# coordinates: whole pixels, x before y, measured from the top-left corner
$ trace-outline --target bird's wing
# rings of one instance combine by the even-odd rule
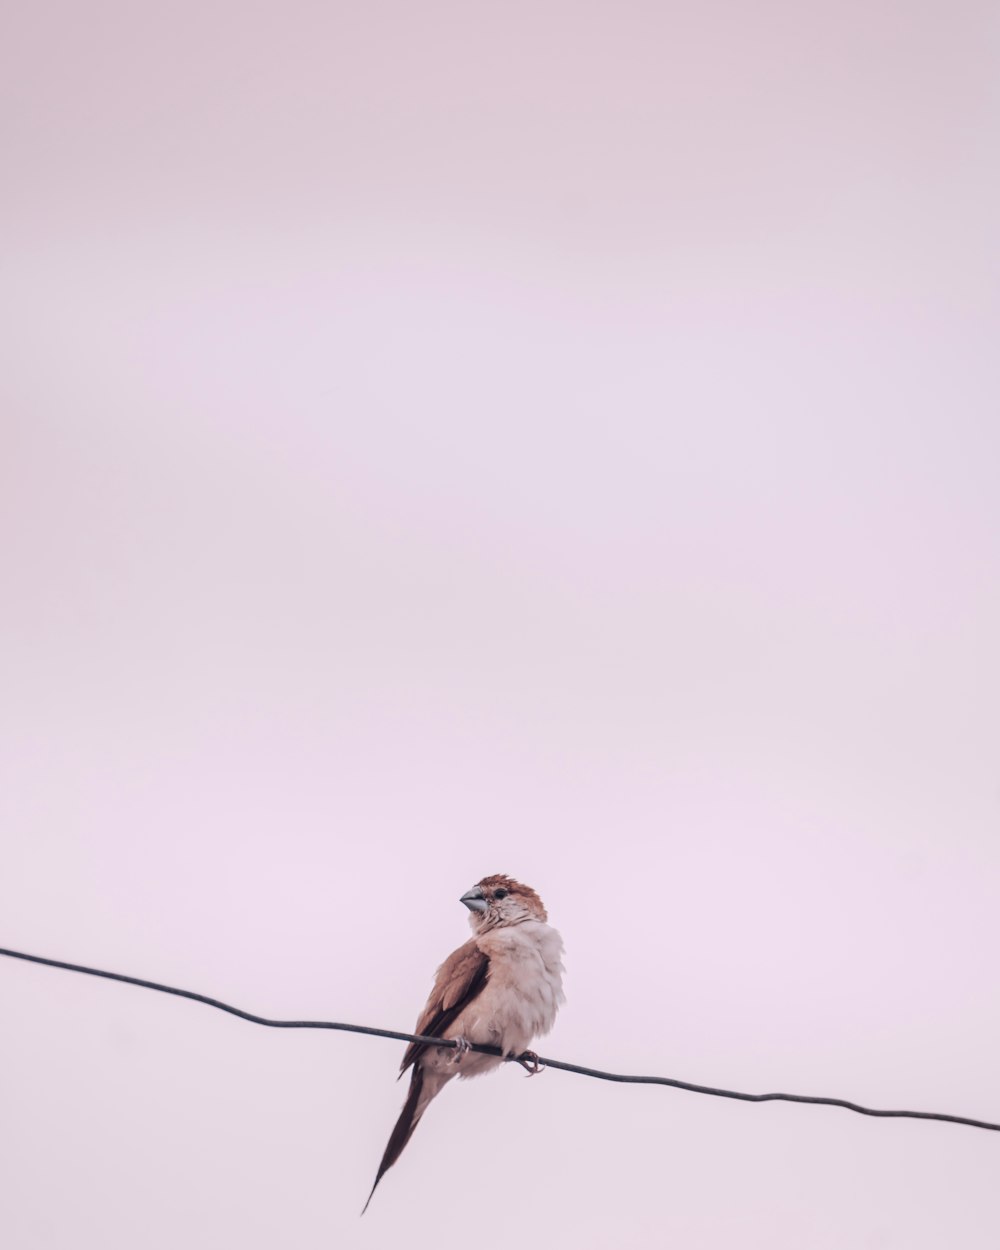
[[[441,1036],[463,1009],[477,997],[484,987],[490,971],[489,956],[481,950],[474,937],[451,954],[438,970],[432,992],[414,1030],[418,1034],[426,1036]],[[427,1048],[425,1044],[411,1042],[404,1056],[400,1071],[404,1072]]]

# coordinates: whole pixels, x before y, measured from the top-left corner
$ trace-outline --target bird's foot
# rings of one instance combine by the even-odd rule
[[[463,1056],[471,1051],[472,1043],[462,1035],[454,1039],[455,1043],[455,1054],[453,1060],[456,1064],[460,1063]]]
[[[536,1053],[532,1051],[525,1051],[521,1055],[517,1056],[516,1060],[527,1072],[530,1077],[538,1074],[544,1071],[544,1066]]]

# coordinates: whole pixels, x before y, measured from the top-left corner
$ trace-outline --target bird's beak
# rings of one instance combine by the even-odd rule
[[[482,912],[486,910],[487,906],[483,892],[479,886],[475,886],[464,894],[460,900],[464,904],[473,912]]]

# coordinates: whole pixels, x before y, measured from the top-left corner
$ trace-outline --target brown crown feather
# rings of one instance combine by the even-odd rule
[[[511,894],[517,895],[525,900],[531,910],[538,915],[540,920],[547,921],[547,912],[537,892],[530,887],[505,874],[496,874],[483,878],[477,885],[488,895],[499,888],[504,888]]]

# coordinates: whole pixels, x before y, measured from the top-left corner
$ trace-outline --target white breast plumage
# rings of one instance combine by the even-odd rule
[[[564,999],[562,988],[562,939],[556,930],[539,921],[528,921],[514,926],[496,929],[480,937],[477,943],[490,960],[489,978],[483,992],[469,1010],[471,1018],[466,1026],[470,1041],[479,1030],[489,1034],[491,1043],[499,1045],[507,1054],[516,1054],[526,1049],[533,1038],[548,1033],[553,1026],[559,1005]]]

